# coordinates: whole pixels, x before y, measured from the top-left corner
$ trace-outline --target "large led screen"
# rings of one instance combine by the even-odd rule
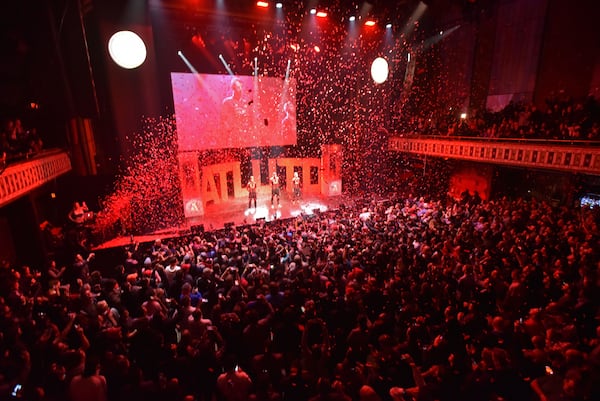
[[[192,151],[214,149],[243,147],[296,145],[296,85],[293,79],[286,81],[281,78],[181,73],[172,73],[171,77],[176,118],[179,151]]]

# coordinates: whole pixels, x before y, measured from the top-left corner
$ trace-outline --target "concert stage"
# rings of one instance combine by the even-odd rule
[[[202,230],[209,231],[221,229],[228,225],[238,226],[289,218],[304,216],[310,216],[316,213],[324,212],[337,209],[344,202],[341,196],[322,197],[314,196],[306,197],[294,203],[286,191],[282,191],[282,198],[279,206],[271,207],[271,199],[270,194],[258,192],[257,208],[248,208],[248,198],[234,198],[205,206],[204,215],[199,217],[189,218],[183,225],[140,235],[120,236],[109,240],[94,247],[93,251],[125,246],[135,242],[141,243],[161,239],[177,237],[194,233]]]
[[[109,222],[95,227],[103,239],[95,242],[94,250],[112,248],[127,245],[133,242],[142,243],[159,238],[163,239],[221,229],[227,226],[238,226],[297,217],[337,208],[342,201],[342,187],[341,168],[344,154],[340,144],[322,145],[320,157],[298,158],[282,157],[250,160],[251,175],[257,178],[257,208],[248,208],[248,190],[246,186],[246,178],[242,179],[241,161],[230,161],[213,164],[201,164],[196,152],[180,152],[178,156],[182,205],[156,207],[152,201],[154,194],[151,190],[147,197],[132,194],[127,191],[121,196],[114,196],[106,209],[111,211]],[[158,231],[140,233],[124,231],[119,235],[105,235],[114,227],[136,227],[127,221],[140,222],[140,218],[160,222],[161,213],[171,211],[170,207],[182,207],[184,218],[182,225]],[[272,184],[269,179],[275,172],[280,180],[281,199],[279,205],[271,205]],[[300,178],[302,198],[294,203],[291,187],[295,175]],[[133,177],[133,187],[137,188],[137,177]],[[152,227],[159,227],[159,224],[147,224]],[[133,204],[129,199],[138,199]]]

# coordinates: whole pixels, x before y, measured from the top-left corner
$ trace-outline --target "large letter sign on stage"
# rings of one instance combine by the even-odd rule
[[[212,171],[210,167],[203,169],[202,177],[202,196],[204,204],[208,204],[209,202],[220,203],[220,197],[217,190],[217,184],[215,178],[211,173]]]
[[[292,194],[293,190],[292,179],[297,168],[301,170],[301,179],[302,193],[306,195],[308,194],[317,195],[321,193],[321,185],[320,187],[321,178],[319,173],[314,177],[311,178],[311,169],[318,172],[321,162],[319,158],[278,158],[275,165],[275,160],[270,160],[269,163],[270,171],[274,171],[275,167],[277,167],[281,170],[285,170],[285,180],[286,186],[285,188],[288,193]]]
[[[202,169],[202,192],[205,206],[209,202],[220,203],[229,199],[229,193],[233,193],[233,197],[237,198],[245,195],[241,183],[240,162],[231,162],[207,166]],[[232,187],[228,188],[227,174],[231,174],[233,180]]]

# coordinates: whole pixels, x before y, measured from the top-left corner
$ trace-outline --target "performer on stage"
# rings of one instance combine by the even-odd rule
[[[275,170],[270,178],[272,188],[271,207],[274,208],[274,199],[276,196],[277,200],[277,206],[280,207],[280,180],[278,176],[276,171]]]
[[[294,203],[300,200],[301,196],[301,186],[300,188],[301,180],[298,173],[299,172],[294,172],[293,179],[292,177],[293,191],[293,201]]]
[[[252,202],[254,202],[254,208],[258,207],[257,206],[257,196],[256,183],[254,177],[255,176],[250,176],[250,180],[247,185],[247,187],[249,194],[248,204],[248,208],[252,208],[251,207]]]

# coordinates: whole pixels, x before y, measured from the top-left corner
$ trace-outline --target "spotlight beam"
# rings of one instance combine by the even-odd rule
[[[416,24],[418,23],[423,15],[427,9],[427,5],[421,1],[415,9],[404,27],[402,34],[407,38],[415,29]]]
[[[201,76],[198,71],[192,64],[185,56],[182,51],[178,51],[177,54],[183,61],[189,69],[194,75],[196,79],[197,84],[200,86],[204,86]],[[209,89],[209,94],[212,100],[215,104],[218,104],[222,99],[218,97],[216,93]]]
[[[291,65],[291,61],[292,60],[288,59],[286,71],[285,76],[285,80],[286,82],[289,81],[289,77]]]
[[[218,56],[224,66],[229,74],[230,75],[235,75],[228,64],[227,63],[222,55],[223,54],[219,54],[219,56]]]
[[[449,29],[440,31],[440,33],[432,36],[425,40],[422,47],[425,50],[429,48],[440,41],[444,39],[450,35],[455,31],[461,27],[461,25],[457,25]]]
[[[198,72],[197,70],[190,62],[185,56],[182,52],[183,51],[178,51],[177,53],[178,55],[190,70],[192,73],[197,74],[198,74]]]
[[[288,100],[289,84],[289,78],[291,66],[291,59],[288,59],[284,82],[280,99],[281,99],[280,110],[284,110],[284,107]]]

